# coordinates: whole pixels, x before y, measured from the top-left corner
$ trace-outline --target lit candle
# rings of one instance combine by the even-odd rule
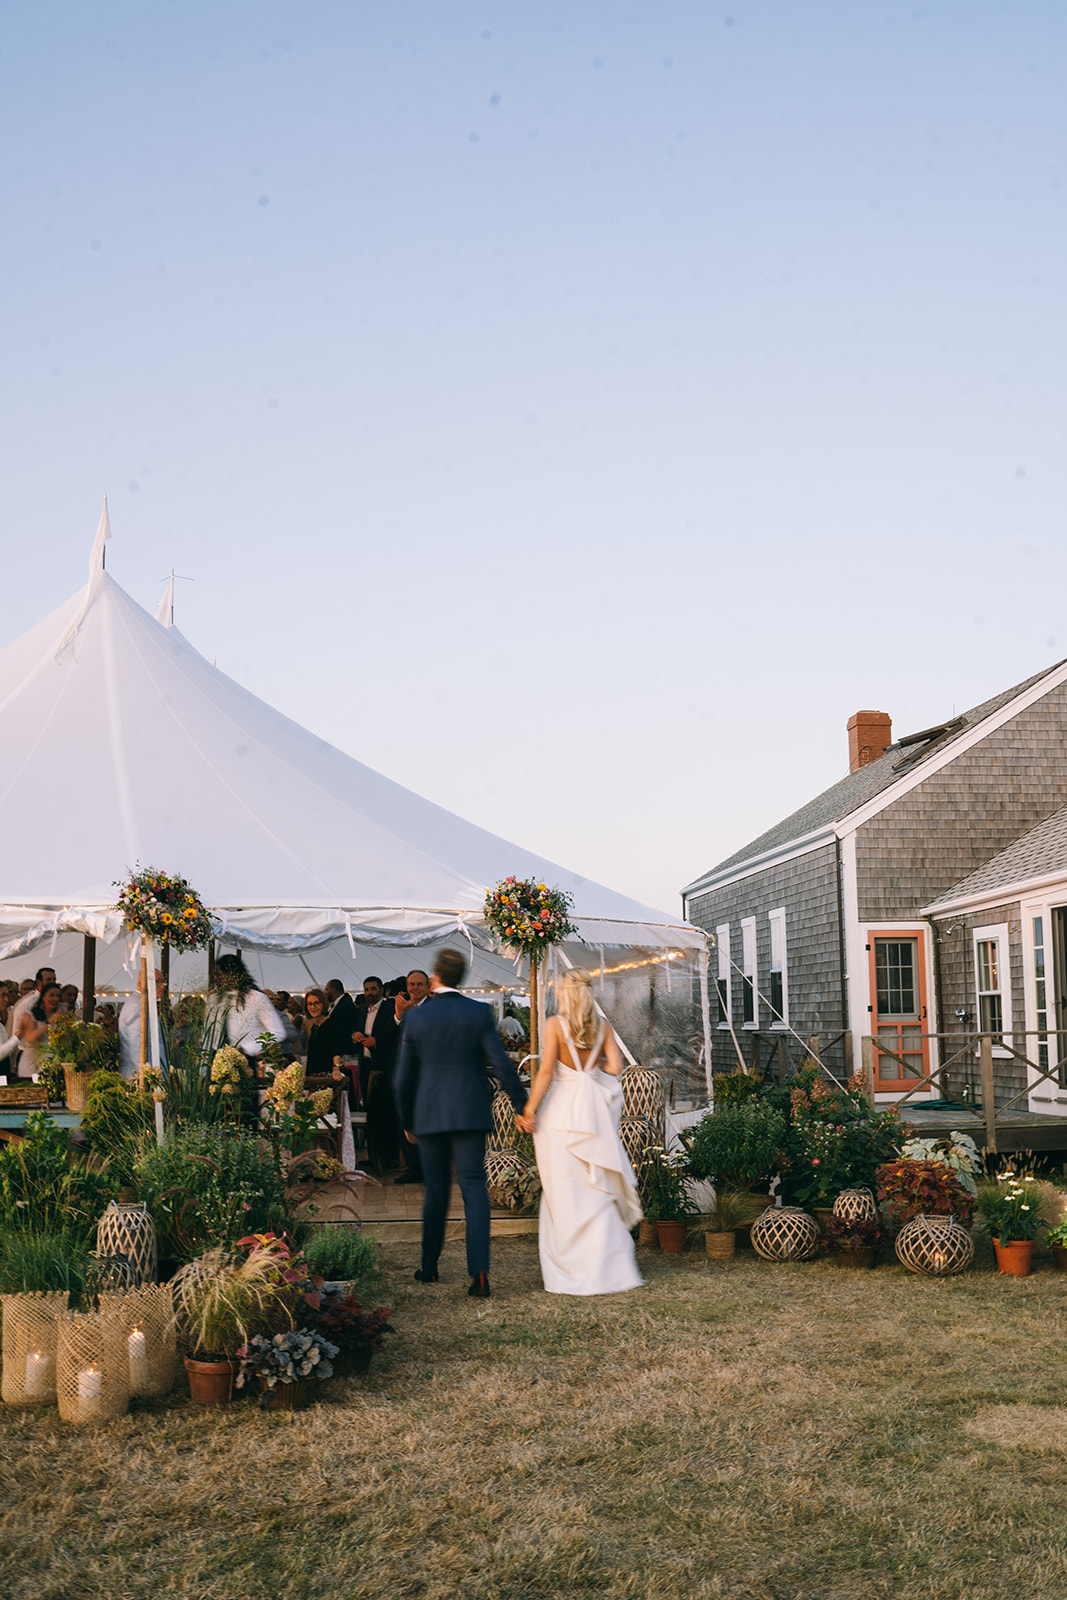
[[[145,1336],[144,1332],[135,1327],[128,1337],[129,1364],[131,1393],[143,1393],[149,1388],[149,1371]]]
[[[78,1372],[78,1395],[79,1407],[83,1412],[91,1414],[98,1410],[102,1396],[102,1370],[92,1365]]]
[[[42,1400],[47,1397],[49,1389],[49,1375],[51,1359],[38,1350],[29,1353],[26,1358],[25,1395],[27,1400]]]

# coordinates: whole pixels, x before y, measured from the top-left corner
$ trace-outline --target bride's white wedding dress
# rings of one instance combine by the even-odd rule
[[[574,1068],[559,1058],[551,1084],[539,1110],[534,1142],[543,1189],[539,1217],[539,1251],[545,1290],[553,1293],[585,1295],[613,1293],[642,1285],[629,1230],[642,1218],[634,1172],[618,1135],[623,1093],[617,1078],[594,1067],[584,1070],[564,1018],[557,1017]],[[598,1061],[604,1040],[603,1022],[587,1061]]]

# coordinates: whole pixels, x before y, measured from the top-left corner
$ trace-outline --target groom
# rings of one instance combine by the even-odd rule
[[[490,1211],[484,1162],[486,1132],[492,1128],[491,1089],[485,1068],[489,1067],[519,1111],[527,1097],[497,1035],[492,1009],[457,992],[467,966],[461,953],[446,948],[437,955],[432,975],[430,1001],[405,1015],[394,1085],[405,1138],[419,1146],[425,1182],[421,1268],[413,1274],[419,1282],[437,1283],[439,1255],[443,1244],[453,1159],[457,1168],[465,1213],[467,1265],[472,1281],[468,1294],[488,1298]]]

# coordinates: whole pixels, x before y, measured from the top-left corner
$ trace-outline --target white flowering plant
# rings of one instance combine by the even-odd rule
[[[979,1212],[991,1236],[995,1237],[1001,1246],[1014,1242],[1035,1240],[1043,1224],[1040,1210],[1042,1195],[1035,1184],[1009,1170],[1002,1174],[994,1181],[979,1188],[977,1200]]]
[[[977,1176],[982,1158],[973,1138],[954,1130],[950,1134],[926,1138],[911,1137],[903,1146],[901,1156],[907,1160],[936,1162],[953,1172],[966,1191],[973,1196],[977,1195]]]

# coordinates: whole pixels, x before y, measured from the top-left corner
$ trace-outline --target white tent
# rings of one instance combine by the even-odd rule
[[[217,938],[251,956],[298,955],[311,973],[309,953],[330,950],[354,973],[357,953],[450,942],[486,952],[482,972],[515,979],[513,967],[498,953],[480,912],[487,889],[507,875],[534,876],[573,895],[580,940],[592,947],[641,946],[668,964],[672,950],[705,968],[703,932],[509,844],[381,776],[277,712],[208,663],[175,629],[145,611],[103,570],[106,510],[85,589],[0,653],[0,717],[6,754],[0,779],[0,961],[70,944],[65,934],[89,935],[123,949],[114,882],[137,864],[182,873],[217,917]]]

